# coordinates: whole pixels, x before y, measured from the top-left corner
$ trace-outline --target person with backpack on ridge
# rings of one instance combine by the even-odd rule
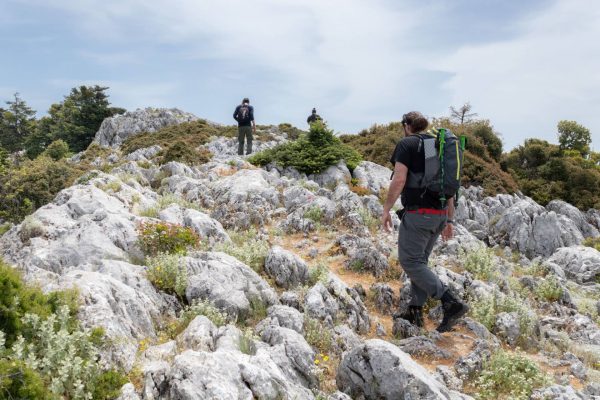
[[[233,118],[238,122],[238,155],[244,155],[244,142],[246,139],[247,147],[246,155],[252,154],[252,149],[253,133],[255,133],[256,129],[254,117],[254,111],[253,107],[249,105],[250,102],[248,98],[244,98],[241,105],[237,106],[233,114]]]
[[[401,266],[411,280],[411,298],[408,310],[398,316],[420,327],[424,327],[423,306],[429,297],[442,300],[443,320],[436,330],[440,332],[447,332],[470,308],[447,288],[428,266],[428,259],[440,233],[444,241],[453,237],[455,200],[460,184],[460,176],[464,143],[446,129],[435,129],[425,132],[429,124],[427,120],[421,113],[413,111],[404,115],[401,121],[406,136],[398,142],[390,161],[395,166],[383,212],[382,223],[385,230],[389,232],[392,227],[390,211],[400,195],[403,207],[398,213],[401,220],[398,241],[398,256]]]
[[[316,108],[313,108],[312,111],[311,115],[307,118],[307,122],[309,125],[317,121],[322,121],[322,117],[317,114]]]

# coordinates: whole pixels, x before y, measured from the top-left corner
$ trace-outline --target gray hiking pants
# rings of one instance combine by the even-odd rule
[[[407,213],[403,216],[399,231],[398,252],[400,264],[410,279],[411,283],[411,298],[410,305],[417,306],[423,306],[428,297],[440,298],[446,289],[438,277],[428,266],[428,259],[437,239],[445,227],[447,217],[443,215],[435,215],[411,213]]]
[[[238,155],[244,155],[244,141],[246,138],[247,144],[247,149],[246,154],[251,154],[252,152],[253,131],[251,126],[238,126]]]

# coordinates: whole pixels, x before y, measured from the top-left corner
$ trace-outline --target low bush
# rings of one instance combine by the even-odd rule
[[[200,315],[206,316],[210,320],[218,327],[225,325],[232,320],[226,313],[222,312],[214,306],[214,304],[208,300],[195,300],[192,304],[183,310],[180,316],[180,320],[185,327],[196,317]]]
[[[16,269],[7,265],[0,260],[0,331],[4,332],[6,345],[10,347],[19,334],[23,334],[23,328],[22,319],[27,314],[35,314],[43,318],[45,318],[55,313],[63,306],[67,306],[72,312],[71,316],[74,317],[78,306],[78,297],[77,292],[73,290],[52,292],[45,295],[39,288],[26,285],[23,281],[20,272]],[[73,318],[71,328],[75,328],[75,321]]]
[[[77,292],[73,291],[53,292],[45,295],[39,288],[29,286],[24,283],[18,271],[0,262],[0,397],[26,399],[111,399],[117,397],[121,386],[127,381],[120,372],[113,370],[103,370],[99,362],[98,346],[104,342],[102,329],[82,330],[76,318],[78,307]]]
[[[239,338],[238,345],[239,349],[243,354],[252,355],[256,355],[256,349],[255,340],[259,339],[253,332],[251,328],[247,327],[242,333]]]
[[[147,266],[147,276],[149,281],[157,288],[171,294],[177,295],[180,299],[184,298],[187,285],[187,268],[181,254],[173,254],[159,253],[157,256],[148,258],[146,262]]]
[[[138,228],[140,246],[146,255],[151,256],[155,256],[160,253],[175,254],[185,254],[190,249],[194,249],[200,247],[200,237],[192,228],[164,222],[147,222],[141,224]]]
[[[196,149],[189,147],[189,145],[182,141],[177,141],[166,149],[161,151],[158,155],[161,164],[165,164],[172,161],[176,161],[190,165],[199,165],[210,161],[212,155],[208,150],[201,148]]]
[[[484,246],[481,246],[476,249],[466,252],[461,250],[460,257],[461,263],[466,270],[474,275],[476,279],[487,281],[495,279],[498,273],[496,270],[495,256],[492,250]]]
[[[69,147],[67,143],[60,139],[53,142],[46,148],[42,154],[47,156],[56,161],[66,157],[69,155]]]
[[[554,275],[550,275],[544,279],[542,279],[535,289],[535,294],[537,299],[548,301],[556,301],[561,298],[563,293],[563,289],[560,284],[558,280]]]
[[[205,119],[168,126],[155,132],[147,132],[132,136],[125,140],[121,146],[122,151],[127,154],[139,149],[159,145],[163,152],[168,152],[169,148],[176,144],[183,143],[188,149],[195,149],[209,142],[212,137],[220,136],[231,137],[237,137],[237,127],[233,126],[219,126],[208,123]]]
[[[52,201],[57,193],[64,188],[72,184],[84,172],[84,167],[70,164],[64,159],[56,161],[47,156],[41,156],[33,160],[27,160],[18,167],[7,170],[5,174],[0,175],[0,218],[13,222],[20,222],[24,217],[40,207]]]
[[[470,301],[470,315],[476,320],[484,325],[488,330],[493,331],[496,321],[497,315],[502,312],[516,312],[519,318],[520,330],[520,338],[526,338],[533,334],[536,323],[535,314],[525,299],[512,295],[503,295],[495,291],[492,295],[487,296]]]
[[[600,237],[589,237],[585,239],[582,244],[585,246],[593,248],[599,251],[600,251]]]
[[[514,354],[501,350],[494,353],[488,361],[484,363],[483,369],[476,381],[477,388],[478,392],[477,397],[482,400],[504,398],[518,400],[525,400],[529,398],[534,389],[549,385],[551,382],[550,378],[543,372],[537,364],[523,355],[518,353]]]
[[[229,235],[232,241],[216,244],[213,250],[223,252],[232,256],[252,268],[255,272],[262,272],[270,246],[267,241],[258,237],[258,233],[254,227],[246,231],[228,231]]]
[[[23,243],[29,243],[31,238],[43,236],[46,232],[45,228],[41,222],[31,216],[27,216],[23,221],[20,227],[19,233],[19,237]]]
[[[324,213],[322,209],[318,206],[315,205],[310,207],[304,212],[303,217],[307,219],[309,219],[318,224],[320,223],[323,217]]]
[[[320,352],[326,354],[332,352],[333,342],[333,337],[331,331],[318,320],[310,317],[305,317],[304,322],[304,326],[305,338],[308,344],[309,344]]]
[[[360,154],[350,147],[343,144],[338,137],[334,136],[333,131],[329,129],[322,123],[313,123],[308,134],[300,136],[296,141],[285,143],[258,153],[248,159],[250,163],[262,166],[274,162],[283,167],[292,167],[303,173],[311,174],[320,173],[330,166],[337,164],[340,160],[344,160],[350,170],[353,170],[361,160]]]
[[[308,282],[310,286],[314,285],[318,282],[325,284],[329,276],[329,270],[326,264],[320,263],[315,266],[309,269],[309,280]]]

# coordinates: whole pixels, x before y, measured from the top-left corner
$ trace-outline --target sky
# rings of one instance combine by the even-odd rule
[[[557,143],[556,123],[561,119],[575,120],[591,130],[594,150],[600,147],[600,0],[233,0],[0,0],[0,101],[7,101],[17,91],[41,116],[76,85],[108,85],[111,104],[130,110],[147,107],[176,107],[212,121],[231,124],[233,110],[243,97],[250,97],[258,124],[289,122],[306,128],[306,118],[313,106],[337,133],[355,133],[372,125],[397,121],[408,111],[419,110],[429,117],[448,116],[450,107],[470,102],[480,118],[490,119],[509,150],[532,136]]]

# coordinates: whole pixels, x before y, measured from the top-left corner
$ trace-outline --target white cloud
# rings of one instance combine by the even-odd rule
[[[470,100],[480,114],[490,118],[504,135],[505,140],[511,147],[520,143],[527,137],[541,137],[556,142],[556,122],[562,119],[574,119],[592,129],[596,149],[600,144],[600,79],[600,52],[597,43],[600,38],[600,7],[595,0],[557,1],[553,6],[529,20],[520,21],[522,34],[511,40],[474,46],[465,46],[443,61],[443,69],[455,75],[445,84],[453,93],[452,104],[459,104],[466,99]]]

